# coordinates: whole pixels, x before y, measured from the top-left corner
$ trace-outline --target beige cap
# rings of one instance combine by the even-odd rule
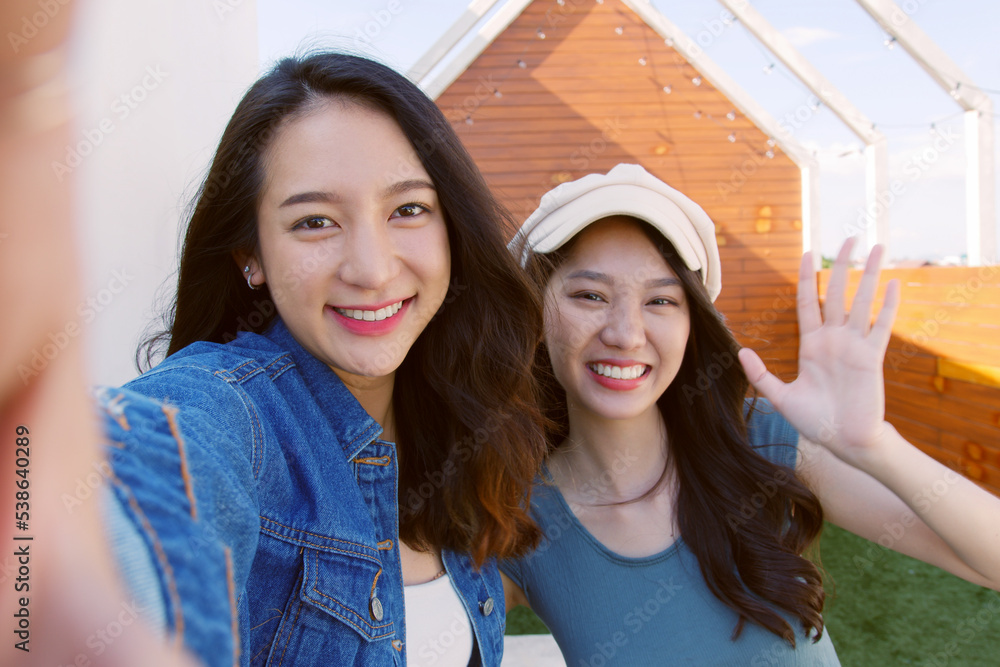
[[[606,174],[591,174],[556,187],[543,196],[539,206],[523,224],[509,246],[512,250],[518,248],[526,237],[521,263],[526,264],[529,251],[545,254],[558,249],[591,223],[604,218],[617,215],[631,216],[649,223],[671,242],[688,268],[699,272],[710,297],[714,301],[721,290],[721,266],[713,222],[701,207],[686,196],[650,174],[638,164],[619,164]]]

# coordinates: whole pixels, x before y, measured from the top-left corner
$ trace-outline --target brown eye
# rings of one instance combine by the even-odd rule
[[[392,217],[413,217],[429,210],[425,206],[415,203],[409,203],[396,208]]]
[[[331,219],[321,216],[313,216],[304,219],[296,224],[295,228],[312,229],[321,229],[335,226],[336,224]]]

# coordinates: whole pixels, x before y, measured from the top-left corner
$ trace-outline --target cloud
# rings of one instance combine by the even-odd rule
[[[833,39],[838,39],[842,37],[840,33],[822,28],[815,28],[803,26],[795,26],[782,31],[784,36],[789,39],[794,46],[799,47],[804,47],[816,43]]]

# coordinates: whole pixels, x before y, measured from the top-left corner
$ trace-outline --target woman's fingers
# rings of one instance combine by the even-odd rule
[[[893,324],[900,304],[900,284],[898,280],[894,279],[887,284],[882,307],[868,337],[877,345],[884,355],[891,337]]]
[[[833,267],[827,289],[824,310],[824,322],[837,326],[843,325],[845,318],[844,304],[846,289],[848,263],[855,240],[853,237],[847,239],[842,246]]]
[[[822,319],[819,304],[816,273],[812,252],[808,252],[803,255],[800,266],[797,297],[797,310],[800,335],[814,331],[822,325]]]
[[[848,318],[848,326],[864,335],[868,333],[872,317],[872,305],[877,289],[880,273],[881,259],[884,252],[884,246],[876,245],[869,256],[866,263],[863,275],[853,301]]]
[[[786,384],[767,370],[765,365],[756,352],[748,348],[743,348],[738,351],[738,356],[745,373],[753,386],[779,410],[781,410]]]

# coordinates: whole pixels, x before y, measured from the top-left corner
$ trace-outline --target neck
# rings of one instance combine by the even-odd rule
[[[392,401],[394,382],[394,373],[385,376],[375,377],[367,377],[344,373],[334,370],[361,406],[383,429],[382,439],[395,443],[396,436],[394,415]]]
[[[658,408],[654,405],[646,412],[634,418],[618,420],[604,419],[569,406],[569,437],[551,458],[550,469],[565,496],[567,491],[581,502],[588,504],[626,501],[639,497],[650,489],[660,478],[668,459],[668,445],[665,425]]]

